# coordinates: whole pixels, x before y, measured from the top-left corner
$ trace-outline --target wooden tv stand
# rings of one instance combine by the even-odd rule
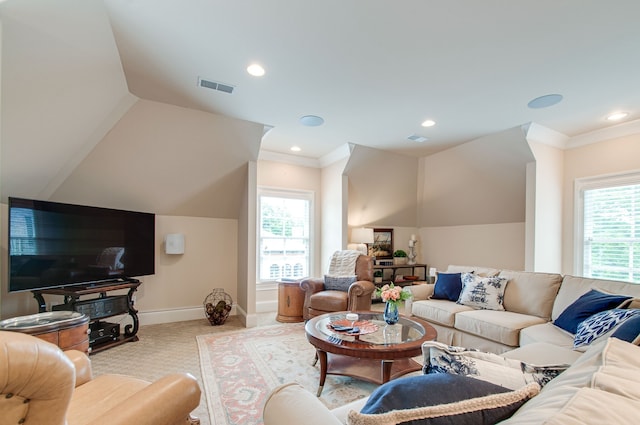
[[[89,328],[100,327],[101,320],[114,316],[127,314],[131,317],[133,324],[127,324],[124,328],[124,332],[116,338],[112,340],[103,339],[90,344],[90,353],[95,353],[123,343],[138,340],[137,334],[139,326],[137,311],[134,306],[133,296],[141,282],[135,279],[107,282],[90,285],[83,285],[36,290],[32,291],[39,307],[39,312],[46,312],[46,303],[43,295],[62,295],[65,303],[54,306],[53,310],[77,311],[89,316],[90,322]],[[106,296],[109,292],[128,289],[127,295]],[[80,297],[98,294],[98,297],[81,300]],[[90,335],[90,340],[94,341],[96,335]]]

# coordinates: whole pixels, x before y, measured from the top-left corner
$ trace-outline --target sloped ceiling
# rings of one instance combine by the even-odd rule
[[[68,13],[68,0],[52,2],[27,0],[1,2],[0,7],[2,23],[2,68],[1,161],[2,201],[6,202],[7,195],[35,198],[46,198],[50,195],[52,182],[59,181],[83,159],[83,155],[93,148],[136,99],[129,94],[108,19],[101,1],[74,2],[74,13]]]
[[[483,137],[447,150],[421,159],[420,164],[425,180],[419,193],[422,209],[419,213],[419,227],[427,227],[525,222],[526,201],[526,165],[535,160],[525,136],[525,130],[520,126],[489,136]]]
[[[129,92],[107,14],[102,0],[75,1],[71,0],[10,0],[0,3],[2,24],[1,201],[7,202],[7,196],[15,196],[152,212],[160,214],[226,218],[237,218],[242,188],[246,183],[246,163],[257,158],[263,129],[262,125],[205,112],[139,99]]]

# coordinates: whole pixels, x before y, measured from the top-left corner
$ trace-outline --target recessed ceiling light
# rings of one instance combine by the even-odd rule
[[[610,121],[617,121],[622,119],[628,116],[629,114],[626,112],[616,112],[609,115],[608,115],[606,119]]]
[[[434,120],[428,119],[429,120],[425,120],[421,125],[423,127],[431,127],[435,125],[436,124]]]
[[[532,100],[528,103],[528,107],[534,109],[546,108],[554,105],[562,101],[563,96],[559,94],[549,94],[542,96],[538,97]]]
[[[312,127],[321,125],[324,123],[324,119],[321,117],[313,115],[307,115],[300,117],[300,121],[303,125]]]
[[[264,69],[261,65],[257,64],[251,64],[251,65],[247,67],[247,71],[250,75],[259,77],[264,75],[265,74],[265,70]]]
[[[291,151],[296,152],[300,152],[301,150],[301,148],[297,146],[292,146],[290,149]]]

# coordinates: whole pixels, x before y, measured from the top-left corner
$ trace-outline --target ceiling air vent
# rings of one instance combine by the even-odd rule
[[[427,138],[416,134],[412,134],[406,138],[408,139],[416,142],[420,142],[420,143],[424,142],[428,140]]]
[[[207,88],[227,93],[232,94],[235,88],[235,86],[211,80],[205,79],[199,77],[198,81],[198,85],[201,87]]]

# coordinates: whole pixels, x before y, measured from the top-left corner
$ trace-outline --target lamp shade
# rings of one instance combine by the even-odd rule
[[[362,244],[373,243],[374,241],[373,228],[353,228],[351,235],[351,243],[358,243]]]

